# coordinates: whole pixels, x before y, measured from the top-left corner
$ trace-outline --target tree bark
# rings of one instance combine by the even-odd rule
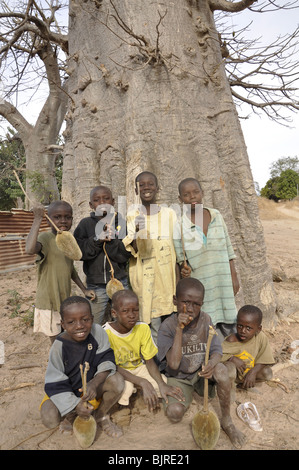
[[[219,40],[209,0],[154,1],[150,2],[124,0],[85,2],[70,0],[69,52],[71,57],[69,65],[70,75],[68,92],[72,98],[67,116],[66,141],[63,178],[63,198],[74,205],[75,224],[89,213],[89,192],[95,185],[104,184],[111,188],[115,197],[127,196],[127,207],[134,202],[134,178],[140,171],[149,170],[156,174],[160,188],[160,202],[168,204],[178,203],[178,184],[183,178],[192,176],[199,179],[203,187],[205,205],[217,208],[224,216],[237,256],[236,264],[242,288],[237,298],[238,307],[245,303],[258,305],[262,309],[267,327],[274,325],[277,306],[270,269],[267,263],[263,231],[259,218],[257,200],[245,143],[222,60]],[[213,7],[231,3],[213,1]],[[244,10],[249,2],[241,2]]]

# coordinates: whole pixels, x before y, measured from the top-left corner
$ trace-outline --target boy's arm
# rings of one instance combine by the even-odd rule
[[[104,383],[110,373],[109,369],[106,371],[100,372],[97,374],[87,383],[86,388],[86,395],[83,395],[82,398],[83,401],[87,401],[95,399],[97,396],[97,391],[100,386]],[[83,389],[78,390],[83,392]]]
[[[133,384],[142,388],[142,381],[144,380],[146,380],[139,377],[138,377],[131,373],[130,372],[129,370],[117,365],[117,370],[123,377],[126,381],[133,383]]]
[[[168,401],[167,396],[171,396],[175,398],[180,401],[184,401],[184,395],[182,391],[179,387],[175,387],[167,385],[164,381],[159,370],[157,365],[154,360],[154,358],[149,359],[145,361],[148,371],[152,378],[154,379],[158,386],[162,397],[168,404]]]
[[[76,270],[74,268],[72,271],[71,278],[80,289],[86,297],[91,298],[89,299],[94,300],[96,296],[94,291],[92,290],[87,289],[81,280]]]
[[[117,371],[123,376],[124,380],[131,382],[142,389],[143,397],[145,403],[147,404],[149,411],[156,409],[159,405],[159,399],[152,384],[145,378],[138,377],[131,373],[127,370],[117,365]],[[162,380],[162,378],[159,379]]]
[[[256,382],[256,378],[258,374],[266,365],[264,364],[256,364],[253,368],[248,371],[245,376],[244,379],[242,386],[245,388],[249,388],[254,387]]]
[[[218,353],[215,353],[211,355],[209,360],[206,366],[204,364],[200,373],[198,374],[202,377],[206,378],[210,378],[212,377],[215,366],[221,361],[222,355]]]
[[[44,206],[40,205],[38,205],[33,208],[34,218],[31,228],[26,240],[26,245],[25,249],[27,254],[31,255],[36,254],[40,252],[42,247],[41,244],[37,240],[41,223],[43,219],[44,215]]]
[[[179,323],[177,323],[173,344],[166,354],[166,357],[168,365],[171,369],[176,370],[178,369],[182,359],[182,342],[183,328],[180,327]]]
[[[237,274],[235,267],[234,261],[232,258],[229,262],[230,266],[231,275],[233,287],[234,295],[235,295],[239,292],[240,286]]]

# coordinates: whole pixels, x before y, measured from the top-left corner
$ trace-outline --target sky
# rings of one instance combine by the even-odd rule
[[[272,163],[283,157],[299,157],[299,110],[298,112],[289,114],[292,120],[287,126],[275,123],[264,116],[251,115],[249,119],[244,120],[240,120],[244,136],[254,181],[258,183],[260,188],[264,187],[270,176],[270,172],[269,168]],[[299,23],[299,9],[259,14],[254,14],[247,10],[239,14],[234,20],[235,25],[247,25],[252,19],[254,22],[250,27],[249,33],[254,37],[261,37],[261,42],[269,43],[277,38],[278,34],[282,36],[295,30]],[[287,0],[275,2],[284,6],[287,2]],[[298,53],[298,68],[299,66],[299,51]],[[299,88],[299,81],[296,86]]]
[[[288,126],[282,125],[269,120],[262,112],[260,116],[251,113],[249,119],[241,119],[240,121],[244,136],[254,181],[257,182],[260,188],[264,187],[267,181],[270,177],[270,165],[282,157],[299,157],[299,111],[296,113],[289,113],[293,120]],[[247,10],[237,15],[232,15],[232,25],[236,28],[248,25],[253,18],[254,21],[247,34],[252,36],[252,38],[261,37],[261,43],[269,43],[275,39],[279,35],[283,35],[291,32],[299,25],[299,9],[259,14],[254,14]],[[42,100],[35,99],[25,105],[21,110],[30,123],[34,123],[42,105]],[[277,0],[278,4],[284,5],[287,1],[282,1]],[[0,126],[0,134],[4,135],[3,130]],[[299,51],[298,53],[298,65],[299,63]]]

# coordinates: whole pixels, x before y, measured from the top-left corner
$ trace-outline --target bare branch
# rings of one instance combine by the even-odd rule
[[[243,0],[236,2],[234,2],[226,0],[209,0],[209,5],[212,11],[220,10],[232,13],[236,13],[244,10],[248,8],[256,2],[259,0]]]
[[[27,137],[32,127],[24,117],[19,112],[15,106],[5,100],[1,100],[0,105],[0,114],[17,130],[22,140],[26,140]]]
[[[294,32],[278,38],[270,44],[263,46],[258,46],[260,38],[252,40],[245,39],[250,25],[238,31],[231,31],[231,27],[225,28],[225,23],[220,23],[221,16],[215,19],[218,24],[218,30],[221,30],[220,40],[226,51],[225,58],[225,66],[228,79],[236,105],[248,104],[254,112],[264,111],[269,118],[277,122],[287,121],[284,109],[294,112],[298,110],[299,100],[299,71],[296,56],[299,46],[299,27]],[[223,15],[222,19],[227,17]]]

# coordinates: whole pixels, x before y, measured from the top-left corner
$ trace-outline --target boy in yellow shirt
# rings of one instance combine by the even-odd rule
[[[173,396],[179,400],[183,399],[181,391],[178,387],[173,387],[166,384],[166,378],[162,376],[154,360],[158,350],[152,338],[149,326],[145,323],[139,321],[139,308],[138,299],[135,293],[130,290],[121,290],[114,294],[112,298],[112,307],[111,312],[114,322],[107,322],[103,327],[108,335],[111,347],[113,349],[117,366],[117,371],[122,375],[125,380],[125,386],[124,391],[118,402],[121,405],[128,405],[130,396],[136,391],[136,387],[142,389],[143,398],[150,411],[152,411],[159,407],[159,398],[163,398],[167,402],[167,396]]]

